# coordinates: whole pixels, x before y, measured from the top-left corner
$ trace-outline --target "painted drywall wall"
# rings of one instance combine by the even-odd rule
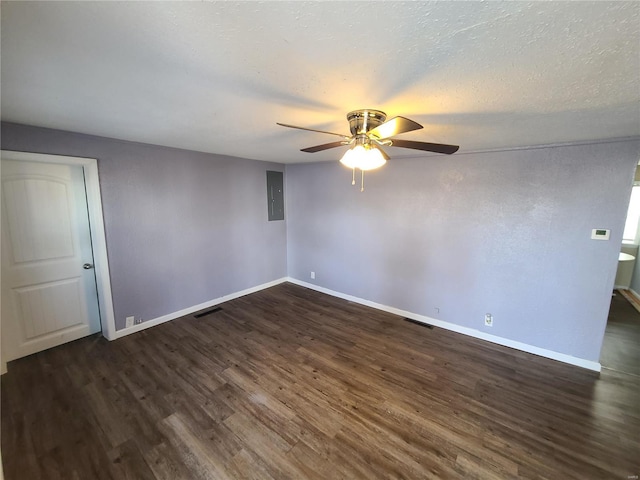
[[[266,170],[284,171],[284,165],[187,151],[7,123],[2,123],[1,149],[95,158],[98,162],[116,325],[117,330],[124,327],[126,315],[147,320],[156,318],[286,276],[286,225],[284,221],[267,222]]]
[[[603,337],[634,170],[640,155],[640,142],[634,141],[542,148],[393,160],[379,170],[366,174],[364,193],[351,185],[351,172],[336,163],[286,165],[288,260],[288,276],[338,292],[578,358],[597,362]],[[611,229],[611,241],[590,240],[591,228]],[[494,327],[484,327],[484,313],[493,314]],[[310,270],[315,272],[315,280],[310,279]]]

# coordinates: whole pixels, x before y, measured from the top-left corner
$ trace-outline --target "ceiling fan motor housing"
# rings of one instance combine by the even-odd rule
[[[349,112],[347,115],[347,120],[349,121],[351,134],[355,136],[360,134],[366,134],[367,132],[383,123],[386,119],[386,114],[382,111],[370,109],[363,109]]]

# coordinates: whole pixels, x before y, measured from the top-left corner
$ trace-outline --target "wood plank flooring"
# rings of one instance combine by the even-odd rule
[[[90,337],[9,363],[9,372],[2,377],[1,445],[6,479],[322,479],[453,478],[626,479],[640,473],[640,385],[637,377],[610,370],[595,373],[436,328],[430,329],[387,314],[287,283],[222,304],[222,310],[198,319],[188,316],[109,343],[101,337]]]

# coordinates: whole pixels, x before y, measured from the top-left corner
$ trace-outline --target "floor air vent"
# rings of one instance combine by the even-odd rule
[[[434,327],[433,325],[427,324],[423,322],[418,321],[413,319],[408,318],[404,318],[405,321],[416,324],[417,325],[425,327],[429,329],[433,329]]]
[[[194,315],[194,318],[200,318],[217,312],[222,310],[222,308],[221,307],[217,307],[212,309],[211,309]]]

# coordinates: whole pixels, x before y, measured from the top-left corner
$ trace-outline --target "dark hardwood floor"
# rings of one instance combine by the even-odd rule
[[[608,369],[599,374],[443,330],[409,323],[401,318],[289,284],[284,284],[222,304],[222,310],[197,319],[191,315],[109,343],[101,337],[91,337],[9,363],[9,372],[2,377],[2,452],[6,479],[301,479],[454,478],[627,479],[640,473],[640,385],[637,377]]]

